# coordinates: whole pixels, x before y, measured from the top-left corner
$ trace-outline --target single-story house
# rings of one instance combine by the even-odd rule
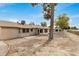
[[[29,25],[27,24],[23,25],[19,23],[10,22],[4,21],[0,21],[0,40],[5,40],[10,39],[23,37],[33,35],[46,34],[48,34],[49,30],[48,31],[48,27],[44,27],[35,25]]]

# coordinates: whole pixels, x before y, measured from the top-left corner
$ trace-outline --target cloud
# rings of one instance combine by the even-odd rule
[[[79,18],[79,14],[75,15],[73,15],[69,18]]]
[[[0,3],[0,12],[4,13],[8,11],[3,8],[4,7],[11,5],[13,4],[11,3]]]
[[[6,4],[4,3],[0,3],[0,7],[6,6]]]
[[[6,10],[2,7],[5,7],[11,5],[13,3],[0,3],[0,8],[2,8],[4,9],[0,9],[0,12],[4,13],[8,11]]]
[[[9,5],[6,3],[0,3],[0,7],[3,7]]]
[[[0,7],[5,7],[13,4],[14,3],[0,3]]]
[[[12,18],[8,19],[8,21],[15,22],[20,21],[18,19],[14,18],[10,19]]]
[[[67,9],[73,5],[73,3],[69,4],[66,4],[64,8],[63,5],[65,4],[59,5],[57,6],[59,7],[56,7],[56,10],[57,8],[60,13],[62,10],[62,12]],[[61,6],[61,7],[60,8],[60,6]],[[58,8],[59,8],[60,9],[58,9]]]
[[[8,11],[6,10],[0,10],[0,12],[4,13]]]
[[[74,15],[68,16],[70,17],[69,24],[71,26],[77,26],[79,29],[79,23],[78,25],[79,19],[79,14]]]
[[[16,18],[0,18],[0,21],[6,21],[15,22],[20,21]]]
[[[33,14],[29,15],[20,17],[15,17],[13,18],[9,17],[1,18],[6,21],[17,22],[17,21],[20,22],[21,20],[25,20],[27,25],[28,24],[31,22],[34,22],[35,24],[40,25],[40,23],[45,21],[45,23],[46,21],[49,26],[49,21],[45,20],[43,17],[43,13],[39,13],[41,14],[37,14],[31,15]]]
[[[33,16],[33,14],[26,17],[29,18],[27,17],[32,18],[38,18],[38,20],[41,16],[43,19],[43,13],[39,13],[41,14],[34,14]]]
[[[71,22],[76,21],[79,19],[79,15],[77,14],[78,15],[73,15],[69,16],[70,18],[69,23],[73,23]]]
[[[79,19],[79,14],[75,14],[77,15],[73,15],[69,16],[70,18],[69,22],[72,23],[75,19],[75,21]]]
[[[69,4],[66,6],[62,8],[62,10],[66,10],[67,9],[73,5],[73,3],[72,3],[70,4]]]

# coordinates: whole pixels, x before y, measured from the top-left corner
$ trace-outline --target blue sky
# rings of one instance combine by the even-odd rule
[[[39,24],[44,21],[46,21],[48,24],[49,26],[49,21],[45,20],[43,17],[43,12],[42,14],[43,11],[41,6],[38,7],[37,5],[35,8],[32,7],[30,3],[10,3],[4,4],[6,3],[0,3],[0,20],[7,21],[11,21],[16,22],[21,20],[25,20],[27,24],[31,22],[34,22],[35,24]],[[69,22],[70,26],[77,26],[79,29],[79,12],[78,14],[79,10],[79,4],[77,3],[59,3],[55,8],[55,18],[61,14],[66,13],[70,18]]]

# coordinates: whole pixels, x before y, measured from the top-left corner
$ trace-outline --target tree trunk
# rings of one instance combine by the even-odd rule
[[[53,30],[54,24],[54,5],[50,8],[52,8],[51,16],[50,23],[49,35],[49,40],[52,40],[53,38],[53,34],[54,28]]]

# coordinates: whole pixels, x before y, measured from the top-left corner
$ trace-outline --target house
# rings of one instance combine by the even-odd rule
[[[0,21],[0,40],[5,40],[10,39],[23,37],[28,36],[35,35],[44,34],[48,34],[49,30],[48,32],[48,27],[45,27],[33,25],[29,25],[27,24],[23,25],[19,23],[10,22],[4,21]]]

